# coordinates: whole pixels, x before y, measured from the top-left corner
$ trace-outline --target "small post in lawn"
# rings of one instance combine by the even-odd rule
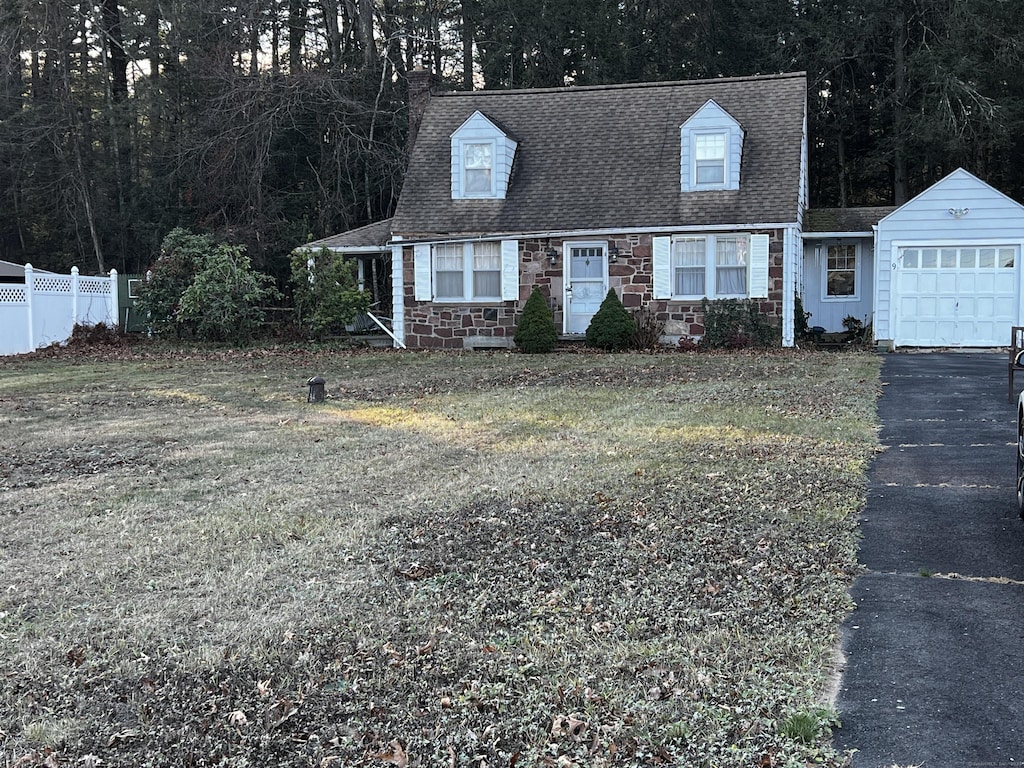
[[[320,403],[324,401],[325,395],[325,379],[321,376],[315,376],[306,381],[309,389],[307,398],[307,402],[312,403]]]

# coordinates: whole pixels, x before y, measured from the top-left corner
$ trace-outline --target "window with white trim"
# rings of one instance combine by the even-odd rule
[[[494,142],[467,142],[462,144],[463,152],[463,190],[466,197],[494,197],[493,173],[494,167]]]
[[[437,301],[500,301],[502,293],[502,254],[500,242],[472,242],[473,243],[438,244],[433,246],[433,258],[435,289],[434,296]]]
[[[698,133],[694,135],[694,151],[695,183],[697,187],[707,185],[720,186],[724,184],[726,179],[726,159],[727,133]]]
[[[745,234],[722,234],[718,235],[678,236],[672,238],[671,248],[672,294],[674,298],[726,298],[747,297],[749,278],[748,274],[750,247],[750,236]]]
[[[705,293],[707,260],[707,245],[705,237],[682,237],[672,240],[672,250],[673,293],[679,296],[688,296],[703,297]]]
[[[825,268],[825,300],[835,299],[850,300],[857,298],[857,246],[853,244],[830,244],[827,249]]]
[[[747,270],[749,250],[749,235],[731,235],[729,236],[716,236],[715,241],[715,296],[747,296]]]

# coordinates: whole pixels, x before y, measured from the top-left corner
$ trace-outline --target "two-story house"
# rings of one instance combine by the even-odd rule
[[[396,337],[408,347],[463,348],[511,346],[519,311],[535,286],[547,295],[557,326],[565,336],[583,334],[609,288],[615,289],[628,309],[644,307],[663,323],[668,338],[703,334],[701,302],[704,298],[754,298],[781,327],[785,344],[793,342],[793,304],[799,282],[801,217],[806,203],[806,83],[803,74],[667,83],[530,90],[431,93],[427,73],[410,73],[411,150],[408,171],[395,214],[388,224],[392,275],[392,326]],[[358,230],[311,244],[363,255],[382,249],[381,226]]]

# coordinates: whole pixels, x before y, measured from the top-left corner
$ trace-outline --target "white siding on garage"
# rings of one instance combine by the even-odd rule
[[[960,168],[883,219],[878,225],[876,242],[874,330],[876,339],[906,346],[956,345],[969,346],[1007,343],[1012,325],[1019,323],[1021,316],[1020,263],[1018,258],[1013,270],[1009,290],[1006,277],[989,285],[986,277],[949,271],[939,286],[939,276],[906,275],[900,258],[906,249],[925,247],[946,248],[1001,246],[1016,248],[1018,255],[1024,242],[1024,207]],[[962,326],[955,330],[942,318],[969,305],[973,332]],[[929,296],[935,299],[934,326],[919,322],[919,314],[932,306],[926,301]],[[1007,290],[1013,295],[1007,308]]]

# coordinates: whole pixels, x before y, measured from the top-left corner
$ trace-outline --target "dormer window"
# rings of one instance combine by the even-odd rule
[[[727,133],[722,133],[695,134],[694,141],[695,182],[697,186],[706,185],[723,185],[726,177],[726,157]]]
[[[505,199],[517,143],[509,134],[480,112],[476,110],[451,136],[451,189],[452,199]]]
[[[713,190],[738,190],[740,186],[740,174],[744,133],[741,125],[725,110],[712,100],[709,100],[680,127],[680,172],[681,192],[695,192]]]
[[[463,189],[467,197],[490,197],[494,195],[493,182],[493,164],[494,146],[493,142],[479,143],[463,143]]]

